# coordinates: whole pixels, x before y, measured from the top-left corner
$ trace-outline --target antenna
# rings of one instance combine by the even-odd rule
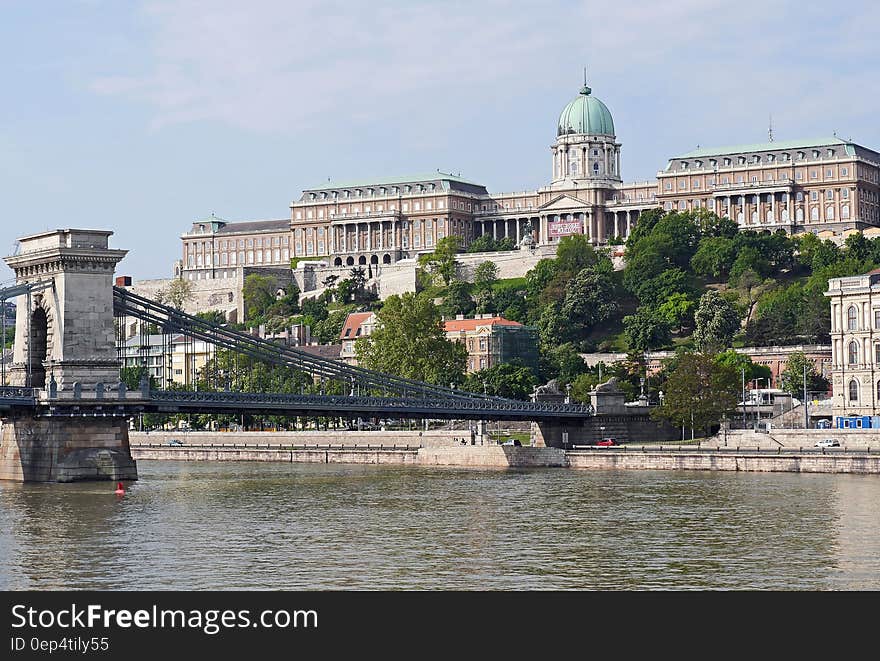
[[[587,69],[588,68],[584,67],[584,86],[588,85],[587,84]]]
[[[769,117],[768,132],[768,138],[769,142],[773,142],[774,141],[773,134],[772,115],[771,113]]]

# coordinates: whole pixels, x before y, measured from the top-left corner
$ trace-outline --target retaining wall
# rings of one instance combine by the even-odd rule
[[[241,432],[171,431],[129,432],[129,441],[132,446],[149,444],[156,445],[166,445],[171,439],[181,440],[186,446],[265,445],[301,446],[305,445],[338,446],[376,446],[383,445],[438,447],[461,445],[460,439],[464,438],[470,443],[470,432],[465,430],[391,431],[317,431]]]

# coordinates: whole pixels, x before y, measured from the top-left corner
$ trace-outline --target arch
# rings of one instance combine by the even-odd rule
[[[849,399],[850,402],[858,402],[859,398],[858,393],[858,383],[856,379],[851,379],[849,383],[848,389]]]
[[[336,257],[334,260],[334,266],[342,266],[343,262],[341,257]]]
[[[766,214],[766,221],[769,223],[774,223],[776,219],[773,210],[768,210]]]
[[[751,214],[751,223],[754,224],[758,224],[759,222],[759,216],[757,211],[752,211]]]
[[[374,265],[379,263],[379,259],[377,255],[372,255],[370,258],[370,264],[372,264]]]
[[[804,212],[803,208],[797,208],[795,214],[796,222],[803,222],[804,220]]]
[[[854,365],[858,363],[858,342],[854,340],[849,343],[848,348],[848,365]]]
[[[841,206],[841,219],[849,219],[850,216],[849,205],[845,204]]]
[[[50,327],[49,316],[44,308],[39,303],[32,313],[30,319],[28,360],[30,375],[29,387],[46,388],[46,376],[44,363],[50,351]]]
[[[392,261],[390,254],[384,254],[382,258],[382,263],[385,264],[390,264]]]
[[[818,206],[812,206],[810,210],[810,217],[811,221],[818,221],[819,219],[819,210]]]
[[[744,220],[744,214],[742,211],[738,211],[740,212],[737,212],[736,219],[738,224],[742,225]]]
[[[835,215],[833,206],[830,206],[826,207],[826,220],[834,220]]]
[[[858,329],[857,310],[856,305],[850,305],[847,311],[847,330],[853,331]]]
[[[352,256],[348,256],[346,260],[346,265],[349,266],[353,266],[354,264],[354,259]]]
[[[366,265],[367,263],[366,257],[362,255],[358,258],[358,264],[361,265]]]
[[[784,222],[788,222],[789,220],[789,210],[784,208],[781,213],[783,223]]]

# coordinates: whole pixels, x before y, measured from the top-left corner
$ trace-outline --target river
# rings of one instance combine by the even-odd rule
[[[8,590],[169,590],[436,589],[539,590],[880,590],[880,476],[682,471],[489,470],[319,464],[140,461],[140,479],[120,498],[110,483],[48,484],[0,483],[0,588]]]

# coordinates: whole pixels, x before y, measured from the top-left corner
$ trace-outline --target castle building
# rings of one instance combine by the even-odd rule
[[[183,249],[180,276],[193,280],[232,277],[237,267],[282,266],[301,259],[326,261],[329,266],[342,266],[390,264],[429,251],[446,235],[458,235],[465,246],[481,235],[511,239],[518,245],[552,245],[568,234],[584,234],[596,246],[626,239],[643,211],[656,208],[680,211],[706,209],[735,220],[740,227],[793,233],[829,231],[838,234],[880,225],[880,153],[850,141],[835,137],[693,150],[671,158],[653,181],[626,183],[622,180],[621,149],[610,110],[585,84],[558,116],[555,141],[551,146],[549,184],[532,191],[492,194],[482,185],[441,171],[425,175],[323,184],[306,190],[290,206],[289,219],[230,223],[215,217],[196,222],[182,237]]]

